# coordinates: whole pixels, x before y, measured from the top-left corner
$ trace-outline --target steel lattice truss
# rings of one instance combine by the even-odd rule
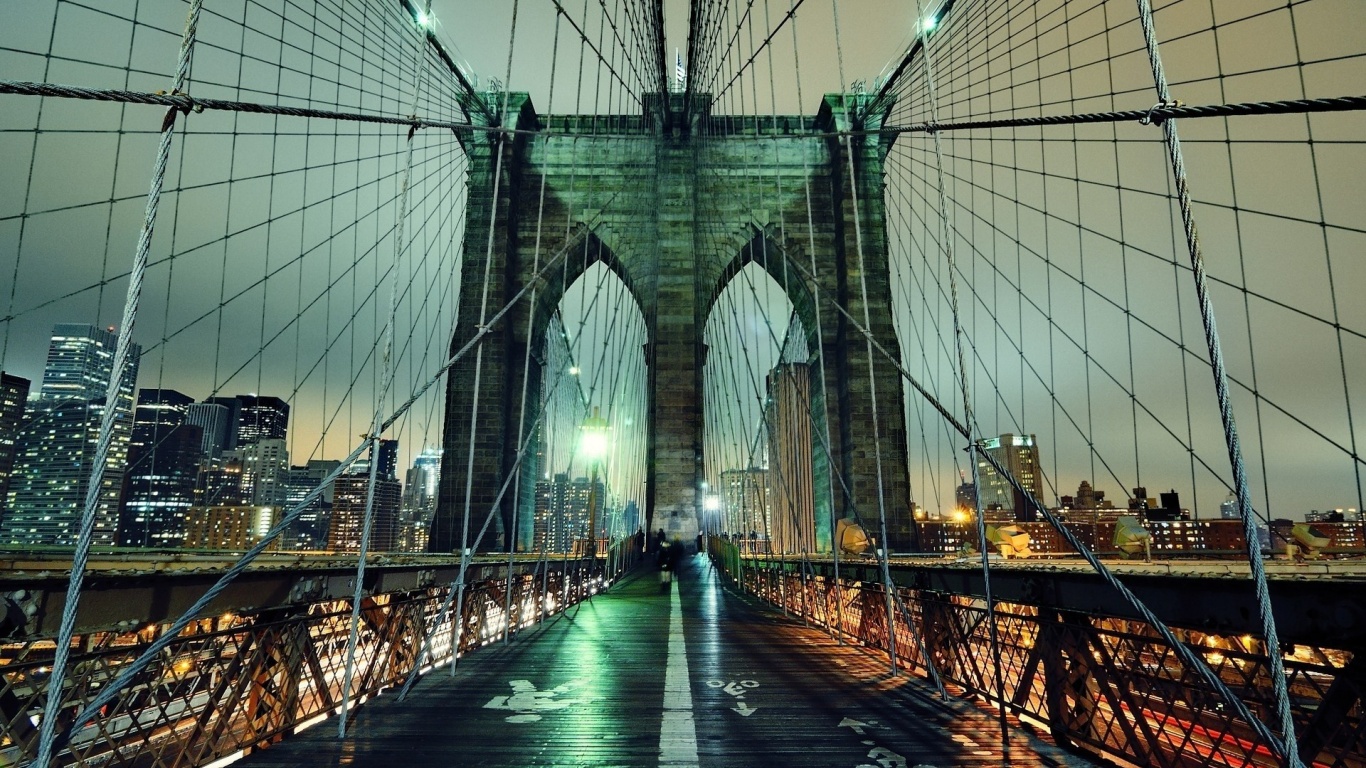
[[[897,655],[917,675],[929,674],[923,649],[950,692],[996,703],[1003,698],[1011,715],[1045,725],[1056,741],[1140,764],[1175,768],[1282,765],[1279,758],[1246,723],[1236,717],[1213,689],[1186,668],[1152,627],[1143,622],[1082,611],[997,602],[994,613],[1005,684],[999,697],[995,689],[986,605],[979,598],[899,587],[895,630]],[[1296,644],[1284,660],[1305,764],[1343,768],[1366,764],[1366,719],[1363,715],[1363,655],[1327,645]],[[888,637],[883,584],[781,570],[773,565],[731,559],[730,571],[748,590],[794,614],[875,650],[886,651]],[[1260,717],[1269,718],[1275,707],[1268,662],[1262,642],[1249,635],[1174,628],[1177,635]]]
[[[65,766],[191,766],[263,747],[341,711],[351,608],[348,600],[328,600],[200,619],[188,627],[91,722],[77,730],[55,759]],[[451,619],[450,586],[435,586],[411,591],[375,594],[363,600],[350,699],[358,703],[403,684],[411,676],[449,665],[455,628]],[[603,577],[587,569],[585,561],[569,560],[519,572],[511,581],[512,595],[506,595],[507,581],[501,576],[468,585],[463,602],[459,647],[462,655],[553,615],[597,591]],[[43,710],[54,644],[50,638],[0,644],[0,753],[9,764],[21,762],[33,754],[39,732],[34,722]],[[76,636],[61,705],[63,726],[169,625],[155,624],[131,630],[91,632]]]

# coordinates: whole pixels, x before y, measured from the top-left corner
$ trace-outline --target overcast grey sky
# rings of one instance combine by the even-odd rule
[[[1205,515],[1215,514],[1227,470],[1166,164],[1156,128],[1129,125],[944,134],[945,170],[971,348],[976,409],[983,434],[1020,430],[1040,435],[1046,471],[1059,494],[1088,478],[1118,499],[1140,480],[1153,492],[1174,486]],[[388,310],[405,131],[268,116],[190,115],[190,136],[177,138],[136,339],[149,348],[140,384],[178,387],[198,398],[212,391],[298,394],[295,459],[344,453],[369,420],[379,371],[371,358]],[[1359,183],[1366,168],[1361,114],[1180,121],[1194,194],[1258,506],[1294,518],[1311,508],[1359,505],[1366,372],[1366,258]],[[162,110],[4,95],[0,105],[0,294],[9,308],[4,370],[37,379],[53,322],[117,323]],[[1147,108],[1156,99],[1130,1],[1080,5],[961,0],[932,40],[941,119]],[[347,2],[344,23],[301,2],[280,16],[269,3],[208,0],[191,88],[196,94],[407,115],[411,35],[389,3]],[[1366,81],[1366,4],[1329,0],[1188,0],[1156,4],[1163,53],[1176,96],[1194,104],[1352,94]],[[46,1],[0,5],[0,77],[139,90],[168,88],[186,5],[179,0],[83,5]],[[749,80],[724,98],[721,111],[810,113],[824,94],[861,79],[871,85],[905,50],[916,24],[914,1],[804,0],[796,16],[797,48],[784,28]],[[504,81],[512,47],[511,86],[529,92],[541,112],[629,112],[629,100],[604,77],[562,19],[557,51],[552,0],[521,0],[514,45],[507,0],[435,0],[440,35],[472,73]],[[914,134],[899,138],[888,165],[889,235],[905,361],[947,402],[956,402],[932,143]],[[418,238],[401,264],[400,318],[417,332],[401,334],[400,388],[410,388],[441,361],[451,317],[463,198],[461,151],[451,135],[423,130],[417,137],[408,233]],[[957,448],[911,404],[912,489],[917,501],[936,509],[956,479]],[[428,400],[402,428],[406,450],[436,437],[438,400]],[[666,0],[667,67],[686,44],[687,2]],[[922,76],[898,101],[897,123],[929,119]],[[756,41],[787,11],[792,0],[756,0],[751,7]],[[592,0],[584,26],[596,41],[598,2]],[[584,0],[561,0],[567,14],[582,22]],[[750,27],[737,43],[748,59]]]

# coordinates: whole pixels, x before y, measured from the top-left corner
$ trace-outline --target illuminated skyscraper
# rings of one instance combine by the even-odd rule
[[[999,462],[1001,466],[1017,479],[1026,491],[1043,501],[1042,477],[1037,443],[1034,435],[1017,435],[1008,433],[982,441],[984,450]],[[997,508],[1003,511],[1006,518],[1024,522],[1034,520],[1036,511],[1030,508],[1021,494],[984,459],[979,457],[978,466],[981,489],[980,504],[987,513],[989,522],[994,522],[989,515],[989,510]]]
[[[59,324],[54,327],[40,392],[20,432],[4,520],[0,522],[0,542],[17,546],[40,545],[73,546],[78,535],[113,367],[117,336],[113,329],[103,330],[88,325]],[[95,511],[94,545],[115,545],[119,496],[127,463],[132,417],[133,395],[141,349],[134,343],[130,348],[125,375],[117,390],[112,438]]]
[[[228,458],[240,461],[242,490],[249,503],[261,506],[283,506],[286,501],[286,482],[289,469],[289,454],[285,439],[269,438],[242,444],[237,450],[228,452]]]
[[[0,513],[5,509],[10,478],[16,454],[17,443],[31,383],[28,379],[0,372]]]
[[[286,440],[287,430],[290,409],[288,403],[277,397],[250,395],[238,395],[236,399],[241,403],[237,426],[237,444],[239,448],[263,440]]]
[[[193,404],[193,399],[174,390],[142,389],[139,393],[132,429],[128,468],[122,494],[118,538],[122,546],[181,546],[185,532],[185,513],[194,503],[194,488],[202,454],[202,429],[186,422],[188,408]]]
[[[359,552],[369,487],[369,473],[341,476],[335,482],[328,537],[328,550],[338,552]],[[368,551],[374,553],[395,550],[399,507],[401,502],[401,487],[397,481],[383,478],[376,479],[372,525]]]
[[[815,551],[812,422],[810,416],[810,381],[809,366],[804,363],[785,363],[774,368],[767,376],[768,402],[765,413],[768,435],[769,468],[768,472],[772,551],[790,553]]]
[[[229,410],[230,435],[224,440],[224,448],[229,450],[242,448],[257,441],[271,439],[286,440],[290,406],[284,401],[277,397],[246,394],[228,397],[218,396],[205,399],[203,403],[219,405]]]
[[[403,490],[403,498],[400,512],[398,549],[405,551],[424,551],[426,547],[428,528],[435,510],[439,480],[442,449],[429,447],[423,450],[406,474]]]
[[[230,448],[228,444],[233,432],[232,409],[220,403],[197,403],[187,406],[185,422],[201,428],[203,436],[201,448],[206,455],[216,458],[222,456],[224,452]]]
[[[533,546],[538,550],[553,552],[567,552],[588,539],[589,502],[591,497],[596,499],[600,533],[606,518],[603,511],[606,494],[601,479],[597,484],[597,494],[592,494],[590,479],[581,477],[571,481],[566,473],[555,474],[553,480],[538,482],[533,530]]]
[[[334,484],[329,484],[308,503],[284,536],[287,542],[282,548],[293,550],[317,550],[326,548],[334,490]],[[321,484],[326,477],[340,465],[340,461],[312,459],[304,466],[293,466],[289,468],[286,481],[286,496],[283,508],[287,511],[303,503],[310,493]]]
[[[379,462],[378,478],[388,480],[397,480],[399,441],[395,439],[381,439],[378,446]],[[368,450],[362,457],[353,463],[347,474],[369,475],[369,455]]]
[[[770,510],[767,495],[768,471],[760,468],[726,470],[721,473],[721,484],[724,504],[722,525],[724,532],[748,538],[753,534],[766,537],[770,530]]]

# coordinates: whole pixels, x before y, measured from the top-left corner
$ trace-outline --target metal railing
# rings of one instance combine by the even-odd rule
[[[1198,676],[1183,667],[1169,646],[1144,622],[1077,606],[1074,610],[1016,602],[997,602],[995,612],[1005,690],[995,690],[985,602],[972,595],[897,586],[892,638],[898,658],[912,674],[927,676],[927,658],[952,694],[1001,702],[1016,716],[1043,725],[1057,743],[1126,762],[1168,768],[1204,766],[1278,766],[1279,758]],[[1285,647],[1284,659],[1302,757],[1306,765],[1359,768],[1366,765],[1366,654],[1331,645],[1336,638],[1323,636],[1324,645],[1299,642]],[[743,557],[729,541],[712,539],[712,556],[744,590],[855,643],[885,653],[889,638],[884,586],[880,581],[845,578],[757,558]],[[1262,719],[1274,721],[1274,697],[1263,643],[1251,634],[1174,627],[1177,634]]]
[[[340,713],[351,608],[350,599],[328,599],[223,613],[195,621],[93,721],[70,734],[53,760],[65,766],[197,766],[264,747]],[[607,586],[639,556],[626,541],[594,561],[554,556],[515,564],[511,580],[501,568],[482,571],[483,579],[467,583],[460,624],[461,656],[557,614]],[[411,674],[423,674],[451,663],[456,626],[449,611],[442,616],[452,585],[436,584],[412,590],[373,593],[364,598],[350,699],[354,707],[405,682]],[[32,759],[48,690],[48,675],[55,646],[50,633],[0,644],[0,765],[22,765]],[[86,704],[171,623],[167,621],[134,628],[87,631],[74,638],[70,670],[63,688],[59,731],[64,730]]]

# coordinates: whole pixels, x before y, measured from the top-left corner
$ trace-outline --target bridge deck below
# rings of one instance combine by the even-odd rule
[[[852,768],[1001,765],[1000,735],[993,713],[959,701],[942,702],[917,680],[887,678],[886,662],[833,640],[737,593],[700,558],[692,560],[670,590],[661,589],[653,570],[637,571],[606,593],[504,646],[495,644],[461,660],[453,679],[443,669],[424,677],[404,703],[387,694],[363,707],[343,740],[337,740],[334,720],[248,757],[239,765],[268,768],[302,765],[417,768],[458,766],[811,766]],[[1011,722],[1012,765],[1090,765]]]

